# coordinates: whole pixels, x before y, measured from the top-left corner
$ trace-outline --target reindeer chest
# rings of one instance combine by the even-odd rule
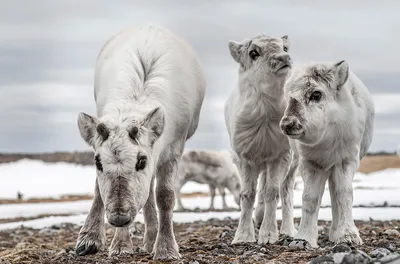
[[[238,115],[233,131],[232,144],[233,148],[242,160],[245,160],[250,163],[257,164],[261,164],[278,157],[283,152],[289,150],[288,140],[279,129],[280,116],[274,116],[272,117],[266,114],[244,118],[245,117]]]
[[[299,148],[300,157],[304,166],[318,170],[327,171],[331,170],[335,166],[340,166],[350,160],[358,160],[359,152],[357,146],[351,142],[344,141],[339,136],[337,139],[324,142],[316,146],[311,147],[303,146]]]

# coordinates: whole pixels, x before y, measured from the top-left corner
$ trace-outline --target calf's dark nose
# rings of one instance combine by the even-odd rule
[[[285,133],[289,133],[294,131],[301,130],[303,127],[301,123],[294,117],[287,116],[283,117],[280,123],[280,127],[283,132]]]

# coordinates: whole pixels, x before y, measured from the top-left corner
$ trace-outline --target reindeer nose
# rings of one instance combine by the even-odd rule
[[[277,60],[285,63],[289,63],[291,60],[291,58],[289,54],[281,54],[276,57]]]
[[[131,216],[129,211],[127,212],[123,212],[117,211],[119,212],[108,212],[107,215],[107,219],[110,224],[115,227],[124,227],[130,224],[131,220]]]
[[[286,117],[283,117],[280,123],[281,130],[286,134],[291,134],[294,132],[302,130],[303,126],[302,125],[298,120],[297,118],[289,116],[284,116]]]

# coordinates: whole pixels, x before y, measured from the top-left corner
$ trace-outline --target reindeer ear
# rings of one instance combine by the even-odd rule
[[[283,42],[283,45],[289,49],[290,47],[290,43],[288,35],[283,35],[281,38]]]
[[[98,123],[98,118],[95,117],[82,112],[80,113],[79,113],[77,122],[78,126],[81,136],[85,141],[88,145],[94,147],[94,138],[96,130],[96,127]]]
[[[235,41],[229,41],[228,44],[230,52],[230,53],[232,57],[237,63],[241,63],[240,59],[241,55],[241,51],[240,50],[242,46],[243,45]]]
[[[156,137],[156,138],[160,137],[163,132],[164,128],[165,119],[164,112],[160,107],[158,107],[149,112],[149,113],[145,118],[143,122],[144,126],[152,131]]]
[[[337,89],[339,89],[347,82],[349,73],[349,66],[347,62],[344,60],[342,60],[336,63],[331,67],[331,71],[333,72],[337,85]]]

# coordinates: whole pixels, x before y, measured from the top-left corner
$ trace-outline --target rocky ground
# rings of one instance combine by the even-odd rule
[[[345,245],[336,246],[328,241],[329,222],[319,221],[319,242],[320,248],[313,250],[309,249],[301,250],[288,248],[288,239],[283,238],[275,245],[260,246],[256,244],[236,245],[230,245],[237,225],[237,220],[228,219],[218,220],[213,219],[184,224],[175,224],[175,232],[182,256],[182,260],[169,262],[172,263],[189,263],[193,264],[208,263],[306,263],[310,262],[315,264],[328,263],[400,263],[400,221],[383,222],[371,220],[367,222],[356,221],[356,224],[360,231],[364,244],[355,248]],[[137,248],[136,253],[132,255],[108,258],[106,248],[94,255],[79,257],[74,254],[74,247],[80,227],[75,225],[64,224],[38,230],[27,228],[21,228],[10,230],[0,231],[0,264],[17,263],[89,263],[93,264],[114,263],[166,263],[153,261],[149,254],[143,253],[139,250],[142,240],[144,225],[136,223],[137,230],[133,239],[134,244]],[[109,245],[114,232],[112,228],[107,228],[107,245]],[[300,219],[296,219],[297,224]]]

